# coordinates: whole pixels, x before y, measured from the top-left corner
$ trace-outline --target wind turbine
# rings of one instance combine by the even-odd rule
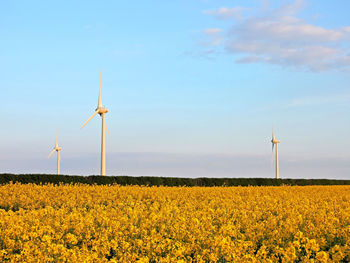
[[[280,143],[280,141],[275,138],[273,131],[272,132],[272,141],[271,139],[272,147],[272,152],[273,154],[274,146],[275,144],[276,146],[275,152],[276,154],[276,158],[275,162],[276,166],[276,179],[279,179],[279,169],[278,152],[278,143]]]
[[[51,155],[56,151],[57,153],[57,173],[59,176],[60,172],[60,155],[61,147],[58,146],[58,133],[56,129],[56,143],[54,148],[50,153],[48,156],[49,159]]]
[[[102,71],[101,69],[100,76],[100,84],[98,101],[98,105],[95,111],[91,117],[83,124],[81,128],[82,128],[97,114],[99,114],[101,117],[102,121],[102,125],[101,144],[101,176],[103,176],[106,174],[105,169],[105,130],[107,130],[108,135],[109,133],[109,132],[105,123],[105,114],[109,111],[102,105],[101,92],[101,85],[102,75]]]

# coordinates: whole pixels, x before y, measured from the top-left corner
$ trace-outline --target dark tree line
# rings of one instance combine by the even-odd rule
[[[10,182],[30,183],[41,184],[54,183],[52,184],[69,183],[75,183],[105,185],[111,184],[128,185],[168,186],[268,186],[291,185],[298,185],[302,186],[309,185],[350,185],[350,180],[308,179],[283,179],[261,178],[187,178],[165,177],[152,177],[148,176],[143,177],[121,176],[76,176],[44,174],[0,174],[0,184],[6,184]]]

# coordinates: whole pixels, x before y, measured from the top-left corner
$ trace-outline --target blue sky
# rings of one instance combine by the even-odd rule
[[[280,176],[291,178],[349,178],[350,166],[350,121],[350,21],[348,13],[350,2],[345,0],[335,2],[310,0],[282,1],[229,1],[200,0],[196,1],[62,1],[7,1],[0,4],[0,85],[1,89],[0,172],[25,173],[55,173],[55,158],[46,159],[54,144],[56,128],[59,127],[59,142],[62,148],[61,173],[86,175],[99,173],[100,130],[101,118],[94,118],[84,129],[79,128],[96,109],[99,83],[99,70],[103,68],[102,91],[102,102],[109,110],[106,119],[111,136],[107,138],[107,175],[127,174],[131,175],[237,177],[273,177],[270,140],[272,126],[280,141]]]

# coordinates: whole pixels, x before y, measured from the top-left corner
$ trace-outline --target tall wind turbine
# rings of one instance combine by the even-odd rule
[[[57,173],[59,176],[60,172],[60,155],[61,147],[58,146],[58,133],[56,129],[56,143],[54,148],[48,156],[49,159],[51,155],[56,151],[57,153]]]
[[[279,179],[279,169],[278,152],[278,143],[280,143],[280,141],[275,138],[273,131],[272,132],[272,141],[271,139],[272,147],[272,153],[274,149],[274,145],[276,145],[275,154],[276,152],[276,158],[275,162],[276,168],[276,179]]]
[[[83,124],[81,128],[82,128],[97,114],[99,114],[101,116],[102,120],[102,125],[101,144],[101,176],[103,176],[106,174],[105,169],[105,130],[107,130],[108,135],[109,133],[107,127],[105,124],[105,114],[109,111],[102,105],[101,92],[101,85],[102,75],[102,71],[101,69],[100,76],[100,84],[98,101],[98,105],[95,111],[91,117]]]

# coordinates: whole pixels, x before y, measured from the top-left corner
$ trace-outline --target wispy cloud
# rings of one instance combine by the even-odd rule
[[[302,107],[309,106],[313,106],[329,104],[333,104],[346,103],[350,102],[350,94],[332,94],[334,95],[321,96],[317,96],[298,98],[294,99],[284,106],[287,108]]]
[[[221,44],[223,40],[222,29],[218,28],[208,28],[203,31],[204,35],[205,33],[205,38],[200,41],[200,44],[207,47],[216,46],[220,45]]]
[[[350,93],[343,92],[345,93],[324,94],[311,96],[297,97],[289,100],[285,100],[281,102],[272,103],[256,109],[259,112],[264,111],[287,110],[291,110],[300,108],[311,107],[315,108],[316,107],[347,105],[349,105],[350,101]]]
[[[217,19],[224,20],[230,19],[232,18],[241,19],[242,15],[242,11],[246,8],[240,7],[235,7],[231,8],[221,7],[221,8],[213,10],[207,10],[203,12],[206,14],[211,15],[217,18]]]
[[[218,28],[207,28],[209,29],[205,29],[203,32],[207,35],[216,35],[222,32],[222,29]]]
[[[260,10],[257,14],[247,17],[239,22],[234,23],[229,30],[221,33],[220,45],[223,46],[226,52],[240,57],[236,61],[239,63],[255,63],[257,62],[275,64],[287,67],[292,67],[301,68],[313,71],[321,71],[333,69],[345,70],[350,69],[350,27],[346,26],[338,28],[327,28],[315,25],[298,18],[297,14],[304,6],[304,0],[297,0],[293,2],[272,10]],[[221,13],[217,10],[232,10],[232,8],[221,9],[216,10],[217,14]],[[211,13],[207,11],[206,14],[215,15],[214,11]]]

